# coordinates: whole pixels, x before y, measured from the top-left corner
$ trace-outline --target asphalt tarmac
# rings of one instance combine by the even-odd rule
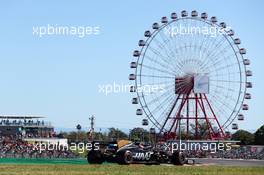
[[[211,165],[228,166],[264,166],[264,160],[250,160],[234,159],[219,159],[213,158],[215,159],[209,158],[201,158],[197,159],[193,159],[195,160],[195,165]]]

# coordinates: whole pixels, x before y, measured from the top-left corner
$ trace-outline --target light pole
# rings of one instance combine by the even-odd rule
[[[94,130],[94,126],[95,122],[94,123],[95,118],[93,114],[89,119],[90,121],[90,134],[92,142],[94,139],[94,132],[93,134]]]
[[[77,142],[79,142],[79,133],[81,129],[81,125],[79,123],[76,127],[77,131],[76,138]]]

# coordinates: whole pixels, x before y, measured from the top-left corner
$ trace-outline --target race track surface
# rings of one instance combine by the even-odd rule
[[[229,159],[219,159],[213,158],[215,159],[206,158],[203,158],[199,159],[195,159],[196,166],[197,165],[211,165],[228,166],[264,166],[264,160],[251,160]]]

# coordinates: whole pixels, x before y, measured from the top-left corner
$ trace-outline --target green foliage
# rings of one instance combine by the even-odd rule
[[[239,130],[235,132],[232,136],[232,140],[236,140],[241,142],[242,145],[246,145],[253,144],[254,142],[254,135],[251,133],[247,131],[243,130]]]
[[[209,127],[207,123],[203,120],[198,120],[198,126],[197,135],[199,139],[205,139],[205,140],[209,138],[210,134],[209,131]],[[194,139],[195,137],[195,132],[196,128],[195,124],[190,124],[191,128],[191,132],[187,137],[187,133],[186,135],[184,130],[183,132],[182,130],[183,138],[188,137],[190,139]],[[213,125],[212,122],[211,125]]]
[[[113,140],[117,140],[128,139],[128,135],[122,131],[116,128],[111,127],[113,128],[109,128],[108,137],[108,139]]]
[[[254,136],[255,134],[255,144],[260,145],[264,145],[264,125],[263,125],[255,132]]]
[[[150,135],[148,131],[142,128],[138,127],[136,128],[132,128],[134,129],[130,130],[129,136],[130,134],[130,140],[135,141],[140,141],[149,142],[150,140]]]
[[[93,133],[94,137],[94,140],[98,140],[107,141],[114,140],[129,139],[133,141],[143,141],[148,142],[155,139],[153,137],[147,130],[139,127],[134,128],[129,132],[129,136],[124,132],[118,129],[119,128],[112,128],[114,127],[107,129],[110,131],[104,133],[100,132],[95,132]],[[245,145],[250,144],[264,145],[264,125],[263,125],[253,134],[249,132],[244,130],[240,130],[236,132],[232,135],[232,139],[241,141],[241,144]],[[76,142],[81,141],[85,142],[90,140],[90,136],[89,132],[81,131],[73,131],[71,132],[62,132],[58,134],[58,137],[63,138],[67,138],[69,142]],[[206,123],[207,122],[198,121],[199,125],[198,132],[198,137],[201,139],[207,139],[209,135],[208,131],[208,127]],[[188,136],[186,130],[182,129],[181,133],[182,135],[182,139],[187,139],[187,138],[191,139],[195,137],[195,126],[191,123],[190,132]]]
[[[69,142],[82,142],[89,141],[90,137],[90,136],[89,132],[81,131],[73,131],[69,132],[62,132],[57,135],[61,138],[67,138]],[[107,140],[108,138],[107,133],[96,132],[92,133],[94,134],[94,139],[97,140]]]

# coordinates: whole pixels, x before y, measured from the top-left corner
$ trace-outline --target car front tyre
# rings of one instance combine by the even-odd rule
[[[175,165],[184,165],[186,162],[186,157],[184,153],[182,152],[174,152],[172,155],[171,162]]]
[[[120,164],[131,164],[133,161],[133,156],[132,152],[128,151],[122,151],[118,153],[117,156],[117,163]]]

